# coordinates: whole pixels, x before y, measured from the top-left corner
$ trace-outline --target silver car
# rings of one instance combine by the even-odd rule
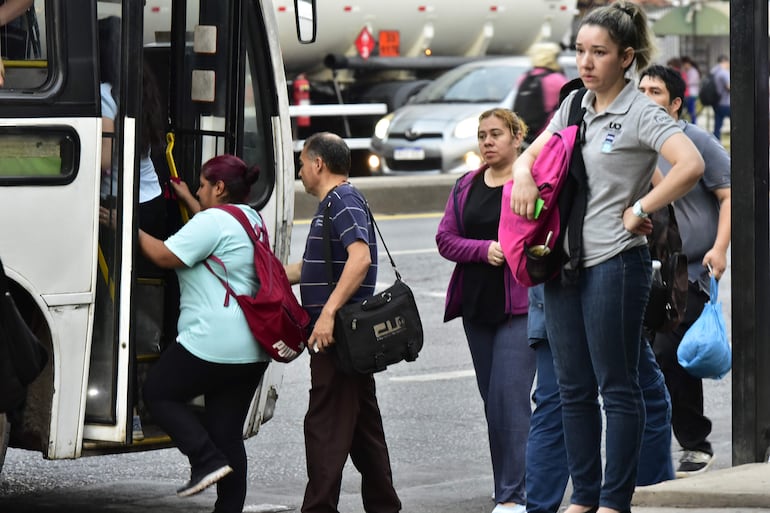
[[[371,171],[375,173],[396,174],[421,173],[446,173],[463,172],[480,167],[482,160],[478,148],[477,139],[478,117],[483,111],[497,107],[512,108],[517,86],[521,76],[531,68],[531,61],[526,55],[477,61],[460,66],[445,73],[424,88],[410,100],[408,104],[383,117],[376,125],[370,148],[374,158],[369,159]],[[559,60],[567,76],[571,78],[577,75],[574,57],[563,56]]]

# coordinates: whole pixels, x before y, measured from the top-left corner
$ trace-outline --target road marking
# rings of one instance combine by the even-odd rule
[[[389,381],[400,382],[424,382],[474,377],[476,376],[474,370],[463,370],[461,371],[454,371],[407,376],[401,376],[391,377]]]
[[[273,513],[289,511],[293,511],[295,509],[284,505],[263,504],[258,505],[248,505],[244,507],[243,512],[246,513]]]
[[[429,254],[427,253],[433,254],[438,252],[437,248],[427,248],[423,249],[419,249],[403,250],[390,251],[391,255],[406,255],[425,254]],[[381,252],[377,254],[380,257],[384,256],[387,257],[387,252]]]

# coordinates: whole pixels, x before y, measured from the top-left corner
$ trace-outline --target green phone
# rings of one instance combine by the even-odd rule
[[[544,206],[544,200],[538,197],[535,204],[534,219],[538,219]]]

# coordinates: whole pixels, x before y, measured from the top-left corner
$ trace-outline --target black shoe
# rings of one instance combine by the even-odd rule
[[[177,495],[180,497],[188,497],[201,492],[205,489],[232,472],[233,470],[228,464],[209,472],[197,473],[193,471],[190,480],[182,487],[177,490]]]

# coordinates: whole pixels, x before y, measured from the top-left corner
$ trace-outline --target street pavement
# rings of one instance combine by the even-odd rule
[[[698,476],[637,488],[633,501],[633,513],[770,513],[770,463],[759,463],[729,467],[730,449],[729,435],[715,447],[719,456],[715,468]],[[72,490],[65,487],[46,492],[44,498],[30,501],[25,496],[0,498],[0,513],[63,513],[140,511],[144,509],[167,513],[207,512],[212,509],[214,490],[208,490],[198,496],[183,500],[177,498],[173,492],[178,484],[167,479],[137,480],[134,473],[127,469],[127,479],[78,487],[77,501],[73,502]],[[443,479],[428,479],[418,473],[425,472],[422,466],[413,474],[398,473],[398,489],[405,513],[489,513],[494,504],[490,496],[478,492],[491,486],[489,473],[482,475],[474,468],[464,468]],[[450,190],[458,176],[436,175],[414,177],[353,177],[350,182],[363,190],[375,214],[407,214],[443,211]],[[293,476],[289,466],[279,465],[275,458],[267,458],[275,474],[271,480],[259,480],[261,485],[250,485],[244,513],[298,512],[302,497],[302,476]],[[346,513],[363,511],[355,471],[349,468],[340,499],[339,510]],[[317,200],[304,192],[300,181],[295,182],[295,218],[299,220],[311,218],[317,206]],[[725,305],[726,322],[730,331],[730,283],[727,275],[720,290],[720,299]],[[269,430],[285,428],[276,417],[250,445],[264,443]],[[170,462],[185,467],[181,456],[172,451],[165,454]],[[286,450],[301,442],[294,430]],[[447,473],[447,468],[429,466],[436,473]],[[729,399],[727,403],[711,404],[717,408],[729,408]],[[284,402],[289,396],[288,390],[282,394]]]
[[[650,486],[637,488],[633,502],[635,513],[668,513],[694,511],[716,513],[770,512],[770,463],[755,463],[709,471],[703,474]],[[458,176],[437,175],[425,177],[365,177],[352,178],[351,182],[364,191],[375,213],[411,213],[443,210],[449,192]],[[297,218],[306,218],[312,215],[312,209],[308,207],[307,195],[298,180],[296,190]],[[730,290],[729,275],[720,289],[720,301],[726,304],[725,313],[728,332],[730,328]],[[393,201],[399,197],[404,201]]]

